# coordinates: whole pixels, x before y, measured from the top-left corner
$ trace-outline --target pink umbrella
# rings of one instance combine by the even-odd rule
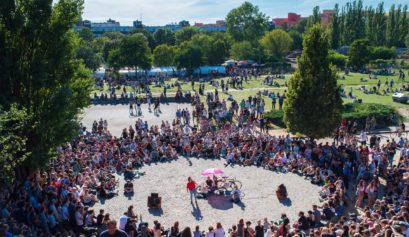
[[[222,174],[224,173],[223,170],[222,170],[218,168],[210,168],[208,169],[207,169],[200,174],[203,176],[208,176],[214,174],[212,175],[217,174]]]

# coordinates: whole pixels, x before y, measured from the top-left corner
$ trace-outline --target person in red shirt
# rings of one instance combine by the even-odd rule
[[[191,203],[193,203],[193,196],[194,198],[197,203],[197,197],[196,184],[194,180],[190,177],[188,177],[188,181],[186,187],[188,192],[190,192],[190,195]]]

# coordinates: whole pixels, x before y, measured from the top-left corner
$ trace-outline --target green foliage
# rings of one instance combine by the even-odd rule
[[[331,28],[331,48],[334,49],[338,49],[340,45],[340,37],[341,31],[340,33],[341,28],[340,23],[341,25],[339,11],[339,6],[337,3],[335,6],[334,14],[332,15]]]
[[[356,121],[362,129],[365,125],[367,117],[375,117],[378,125],[385,126],[396,125],[391,123],[390,119],[390,115],[394,115],[400,120],[402,119],[400,115],[396,111],[393,107],[385,105],[374,103],[348,103],[343,105],[342,118],[348,120]],[[283,110],[273,110],[266,113],[265,116],[268,122],[280,127],[285,128],[284,118],[284,114]]]
[[[81,13],[83,1],[79,0],[61,0],[57,2],[47,1],[34,1],[16,0],[18,1],[8,1],[14,4],[2,5],[3,9],[0,13],[0,70],[1,74],[0,81],[0,104],[6,112],[12,108],[12,104],[17,104],[21,108],[25,108],[28,115],[27,128],[24,133],[26,137],[25,144],[25,151],[31,155],[25,161],[24,165],[32,169],[44,166],[55,154],[56,147],[70,140],[77,134],[79,124],[78,113],[90,103],[89,96],[93,82],[90,70],[86,69],[80,61],[75,59],[75,55],[78,44],[76,34],[72,32],[72,28],[79,19]]]
[[[16,104],[12,104],[9,110],[4,110],[0,109],[0,165],[1,169],[0,176],[0,180],[5,181],[11,182],[16,176],[15,171],[18,167],[22,165],[25,160],[30,156],[30,152],[27,149],[27,141],[28,139],[26,131],[30,128],[28,126],[31,118],[25,109],[18,109]]]
[[[367,116],[368,117],[375,117],[378,125],[384,125],[388,126],[393,125],[389,119],[392,114],[396,115],[401,121],[401,117],[396,111],[393,107],[385,105],[374,103],[348,103],[344,105],[342,117],[343,119],[356,121],[361,127],[365,126]]]
[[[94,40],[94,36],[92,32],[89,28],[84,27],[84,28],[81,29],[78,33],[78,34],[82,41],[89,43],[90,43]]]
[[[226,19],[227,32],[234,40],[239,41],[246,41],[255,42],[259,40],[264,34],[264,33],[268,28],[268,17],[264,13],[260,12],[258,6],[255,6],[249,2],[245,2],[237,8],[233,9],[227,14]]]
[[[198,47],[193,45],[186,42],[184,42],[180,47],[176,54],[175,61],[176,65],[179,70],[183,69],[187,69],[186,70],[188,76],[192,75],[194,70],[202,65],[203,65],[203,55],[202,50]]]
[[[328,36],[324,33],[319,23],[310,28],[304,37],[303,46],[303,51],[301,57],[297,60],[298,66],[293,76],[289,81],[288,90],[284,104],[284,120],[289,131],[293,133],[301,133],[313,139],[325,137],[331,134],[336,126],[338,126],[341,119],[342,105],[342,101],[339,92],[339,86],[337,86],[337,78],[336,69],[330,66],[328,54],[329,42]]]
[[[387,60],[392,59],[396,57],[396,49],[394,48],[390,48],[383,46],[380,46],[376,47],[370,47],[370,60],[375,60],[380,59]]]
[[[265,34],[260,41],[261,46],[266,50],[267,54],[268,55],[277,58],[282,58],[290,51],[293,41],[289,34],[283,30],[279,29],[271,31]]]
[[[293,29],[294,30],[290,30],[288,33],[290,36],[292,40],[291,50],[301,50],[302,48],[302,34],[297,31]]]
[[[171,30],[167,29],[159,28],[153,33],[153,37],[155,41],[156,45],[166,44],[169,45],[174,45],[175,43],[175,35]]]
[[[329,53],[329,59],[330,63],[338,67],[339,68],[344,68],[346,64],[348,58],[344,55],[341,54],[334,50],[330,50]]]
[[[349,50],[348,54],[349,58],[348,65],[352,67],[357,70],[362,68],[368,63],[370,59],[370,55],[369,42],[367,39],[360,39],[353,42],[350,49]]]
[[[232,58],[236,60],[246,60],[251,59],[253,60],[257,58],[256,52],[257,54],[257,49],[248,41],[243,41],[241,42],[237,42],[232,45],[230,52]]]
[[[176,52],[175,47],[167,45],[168,44],[161,44],[156,47],[153,52],[153,61],[155,66],[170,66],[174,65],[175,56]]]
[[[99,56],[91,46],[87,44],[82,44],[82,45],[78,47],[76,54],[76,58],[79,59],[83,60],[84,65],[88,68],[94,71],[99,68],[100,64],[101,64],[101,60]]]
[[[119,65],[134,68],[150,69],[151,65],[151,52],[148,43],[147,38],[143,34],[139,33],[135,33],[127,36],[122,39],[119,45],[119,54],[120,56]]]
[[[221,64],[229,57],[230,53],[231,40],[226,33],[217,33],[211,36],[210,45],[209,51],[206,57],[207,59],[207,63],[210,65],[219,65]]]
[[[316,24],[321,24],[321,14],[319,6],[315,6],[313,9],[313,14],[308,18],[307,25],[307,29],[315,25]]]
[[[201,30],[199,28],[195,27],[184,27],[183,29],[177,30],[175,34],[176,44],[179,45],[184,42],[187,41],[191,40],[194,35],[202,33],[201,32]]]
[[[283,110],[272,110],[268,112],[267,112],[264,117],[269,122],[275,125],[283,128],[286,126],[284,120],[284,114]]]

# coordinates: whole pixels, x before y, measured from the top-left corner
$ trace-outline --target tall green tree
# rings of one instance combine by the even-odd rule
[[[321,24],[321,14],[319,6],[315,6],[313,9],[313,14],[308,18],[307,25],[307,29],[311,27],[316,24]]]
[[[176,53],[176,50],[174,46],[170,46],[166,44],[161,44],[156,47],[153,52],[153,61],[155,66],[173,66],[174,64],[175,57]]]
[[[29,127],[30,116],[25,109],[18,109],[17,104],[12,104],[8,111],[0,108],[0,165],[1,169],[0,176],[0,180],[5,181],[12,182],[18,174],[16,172],[18,169],[30,155],[27,149],[27,141],[28,139],[26,131]]]
[[[249,60],[247,59],[253,60],[257,60],[257,48],[254,46],[248,41],[244,41],[240,42],[237,42],[233,44],[230,50],[230,54],[233,59],[238,60]]]
[[[187,41],[191,40],[194,35],[198,34],[202,33],[201,32],[200,28],[189,26],[190,27],[185,27],[181,29],[176,31],[175,34],[176,44],[179,45],[184,42]]]
[[[302,48],[302,34],[297,31],[293,29],[288,32],[288,33],[292,40],[292,43],[291,50],[301,50]]]
[[[226,21],[227,31],[235,41],[244,41],[255,42],[259,40],[263,36],[265,32],[268,28],[268,17],[264,13],[260,12],[258,6],[255,6],[249,2],[245,1],[242,5],[237,8],[233,9],[226,15]]]
[[[212,35],[211,34],[210,46],[209,51],[207,57],[207,63],[210,65],[219,65],[223,63],[228,58],[230,54],[231,42],[231,38],[225,33],[216,33]]]
[[[99,68],[99,67],[101,63],[101,59],[96,50],[93,48],[91,44],[87,44],[85,43],[79,46],[76,52],[76,58],[79,59],[83,60],[84,65],[88,68],[94,71]]]
[[[158,28],[153,34],[153,37],[155,41],[156,45],[166,44],[169,45],[174,45],[175,43],[175,35],[171,30],[162,28]]]
[[[332,16],[331,27],[331,48],[334,49],[338,49],[340,46],[340,37],[341,31],[340,33],[341,28],[340,25],[339,6],[337,3],[335,6],[334,12]]]
[[[85,42],[91,43],[94,39],[94,36],[91,30],[92,29],[90,29],[86,27],[83,28],[79,31],[78,32],[79,37]]]
[[[369,62],[371,53],[369,47],[369,40],[365,39],[361,39],[357,40],[352,43],[348,53],[349,58],[348,65],[352,67],[357,70],[362,68]]]
[[[184,41],[176,53],[175,62],[178,69],[179,70],[185,69],[188,76],[192,75],[195,69],[203,65],[203,55],[202,50],[198,47],[190,44]]]
[[[290,51],[293,41],[289,34],[283,30],[279,29],[277,29],[272,31],[265,34],[260,41],[260,43],[265,50],[266,50],[267,54],[268,55],[277,59],[281,59]]]
[[[150,69],[151,65],[151,52],[148,43],[147,38],[143,34],[139,33],[134,33],[136,34],[129,35],[123,38],[120,43],[119,47],[119,51],[120,59],[121,66],[131,67],[136,69],[140,68],[146,70]]]
[[[326,137],[331,134],[341,121],[342,105],[342,100],[339,93],[339,87],[337,84],[337,76],[335,67],[330,66],[328,55],[329,45],[329,40],[327,34],[325,34],[320,25],[316,24],[310,28],[304,37],[303,46],[303,51],[301,57],[297,60],[298,66],[293,76],[290,80],[288,90],[284,104],[284,117],[288,130],[293,133],[301,133],[313,139]]]
[[[15,104],[29,115],[26,132],[25,149],[30,155],[24,162],[24,168],[33,169],[46,165],[55,154],[56,147],[72,139],[78,133],[79,121],[78,114],[90,102],[89,97],[92,86],[91,72],[85,68],[81,61],[75,59],[75,53],[79,42],[76,38],[76,34],[72,32],[72,28],[80,18],[83,4],[82,0],[61,0],[57,2],[47,1],[6,0],[1,2],[0,19],[0,104],[6,112]]]

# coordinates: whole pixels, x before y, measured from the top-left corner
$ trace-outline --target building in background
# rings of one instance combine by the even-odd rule
[[[273,17],[272,22],[276,27],[285,28],[290,28],[294,26],[304,19],[308,19],[308,17],[302,17],[302,16],[295,13],[288,13],[288,14],[287,18],[274,18]],[[330,9],[328,10],[323,10],[321,14],[321,25],[326,26],[331,23],[331,19],[333,14],[334,14],[335,10]]]
[[[112,19],[110,19],[105,22],[98,23],[87,20],[82,20],[78,22],[74,28],[74,31],[78,31],[85,27],[90,29],[97,38],[107,32],[119,32],[125,34],[127,34],[137,29],[144,29],[150,32],[154,32],[158,29],[162,28],[164,29],[168,29],[174,32],[184,27],[190,26],[189,21],[183,20],[178,23],[173,23],[162,26],[149,26],[143,25],[142,21],[138,20],[133,21],[133,26],[121,26],[120,23]],[[220,20],[213,24],[195,23],[194,26],[199,28],[205,31],[218,32],[226,32],[226,25],[224,20]]]

